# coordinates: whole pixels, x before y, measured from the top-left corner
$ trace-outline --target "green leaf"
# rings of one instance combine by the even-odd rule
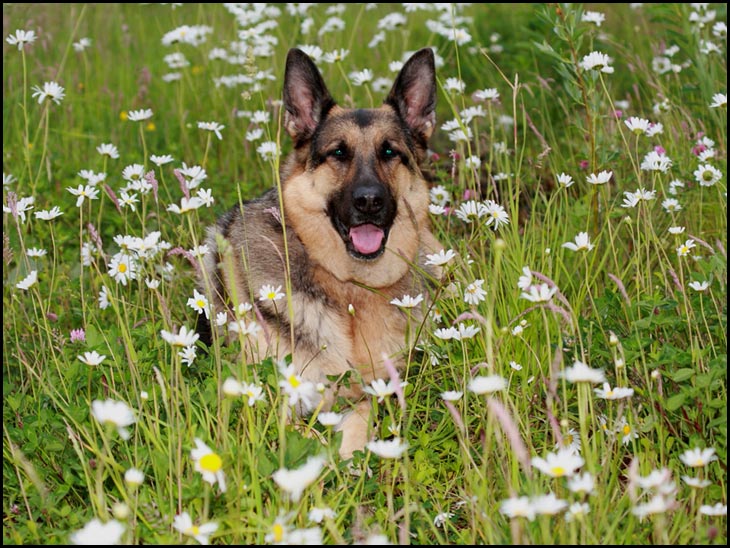
[[[258,464],[257,468],[258,472],[261,477],[269,477],[276,470],[276,466],[269,458],[265,453],[261,452],[258,457]]]
[[[706,407],[707,406],[714,409],[721,409],[726,408],[727,404],[727,399],[719,398],[715,398],[711,400],[710,400],[706,403]]]
[[[668,373],[668,376],[673,380],[678,383],[684,382],[689,379],[695,375],[695,370],[690,368],[683,368],[672,373]]]
[[[666,409],[670,411],[675,411],[684,404],[687,398],[686,393],[679,393],[674,395],[667,399],[665,406]]]

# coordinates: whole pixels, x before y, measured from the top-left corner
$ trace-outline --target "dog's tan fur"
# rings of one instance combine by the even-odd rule
[[[302,379],[326,385],[323,408],[330,408],[338,395],[347,398],[354,406],[339,427],[344,432],[339,454],[346,458],[366,444],[368,436],[369,397],[364,397],[362,387],[379,378],[388,378],[383,357],[399,364],[408,335],[409,315],[390,303],[395,298],[427,292],[427,283],[438,278],[440,272],[425,264],[426,255],[442,248],[430,231],[428,215],[429,189],[419,167],[435,122],[433,60],[430,50],[421,50],[405,65],[384,105],[378,109],[345,109],[334,104],[315,66],[298,49],[289,52],[285,82],[286,128],[296,145],[281,169],[283,213],[275,189],[227,213],[209,232],[207,242],[213,251],[207,258],[201,285],[208,288],[213,311],[233,310],[238,303],[251,302],[263,327],[244,347],[246,358],[254,363],[270,355],[280,359],[290,354]],[[366,257],[354,256],[332,218],[333,200],[351,198],[353,185],[385,186],[395,212],[381,255]],[[257,299],[258,289],[265,284],[290,288],[291,309],[282,301],[274,303]],[[352,385],[330,383],[329,378],[339,378],[354,370]],[[384,157],[383,146],[398,153],[398,158]],[[415,309],[410,320],[412,328],[421,318]],[[345,161],[334,156],[344,149],[348,155]]]

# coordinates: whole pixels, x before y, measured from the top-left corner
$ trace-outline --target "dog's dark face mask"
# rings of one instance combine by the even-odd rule
[[[384,252],[389,232],[397,212],[397,205],[389,186],[368,169],[357,172],[357,177],[340,192],[333,196],[329,203],[328,212],[333,225],[345,243],[348,253],[355,258],[369,260],[377,258]]]

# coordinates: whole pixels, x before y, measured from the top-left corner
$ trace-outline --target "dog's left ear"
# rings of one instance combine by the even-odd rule
[[[435,115],[436,92],[434,52],[429,48],[423,48],[411,56],[401,69],[385,102],[395,110],[413,132],[415,136],[423,139],[423,145],[428,140],[433,132],[436,120]]]

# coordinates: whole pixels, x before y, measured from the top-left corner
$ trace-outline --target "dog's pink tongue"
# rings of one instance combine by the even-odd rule
[[[364,255],[368,255],[374,253],[380,249],[384,236],[383,230],[376,226],[371,224],[365,224],[351,228],[349,233],[352,244],[358,252]]]

